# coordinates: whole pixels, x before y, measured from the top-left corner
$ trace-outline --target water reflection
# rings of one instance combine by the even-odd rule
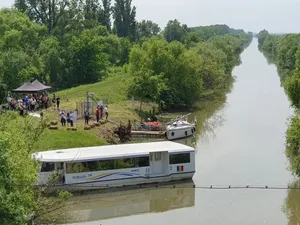
[[[173,141],[179,143],[189,146],[194,147],[196,144],[196,137],[194,136],[186,138],[175,140]]]
[[[128,216],[130,215],[154,212],[163,212],[176,209],[188,207],[193,207],[195,204],[195,189],[191,187],[195,184],[192,182],[181,184],[179,184],[174,188],[170,186],[160,187],[162,188],[145,189],[133,190],[102,194],[93,194],[81,196],[75,196],[72,200],[76,204],[71,208],[69,210],[69,217],[72,218],[72,222],[77,222],[101,220],[111,218]]]
[[[223,111],[226,105],[225,103],[226,101],[226,96],[224,97],[214,101],[204,102],[198,103],[195,108],[195,111],[189,116],[188,120],[191,121],[196,117],[197,119],[197,123],[196,132],[193,140],[194,146],[193,144],[193,148],[197,142],[201,139],[201,140],[205,139],[209,139],[210,137],[215,135],[215,130],[223,125],[225,119],[223,115]],[[180,142],[183,143],[185,142]]]
[[[289,222],[288,221],[288,225],[299,225],[300,223],[300,191],[299,189],[295,190],[296,189],[290,189],[292,190],[288,190],[288,191],[284,206],[283,207],[283,211],[285,212]],[[300,180],[295,180],[290,186],[293,188],[300,188]]]

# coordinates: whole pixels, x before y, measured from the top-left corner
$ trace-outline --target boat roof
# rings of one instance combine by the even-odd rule
[[[51,151],[39,152],[33,154],[32,157],[42,162],[70,162],[89,161],[99,159],[117,158],[121,157],[123,158],[130,157],[145,156],[152,152],[168,151],[169,153],[184,152],[189,152],[194,151],[194,148],[179,143],[168,141],[164,141],[162,142],[157,142],[141,143],[129,144],[111,145],[91,147],[76,148],[68,149],[64,149]]]

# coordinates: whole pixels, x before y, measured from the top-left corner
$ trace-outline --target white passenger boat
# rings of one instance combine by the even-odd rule
[[[190,123],[183,119],[184,117],[184,116],[177,119],[167,126],[166,131],[166,136],[168,140],[172,140],[179,139],[192,136],[194,133],[196,129],[195,128],[195,121],[194,123]]]
[[[192,179],[195,172],[195,153],[194,148],[173,142],[166,141],[164,142],[140,143],[136,144],[111,145],[107,146],[79,148],[34,153],[33,158],[41,163],[41,168],[38,177],[38,185],[45,185],[50,192],[59,189],[63,189],[73,191],[117,187],[155,183]],[[58,179],[53,184],[53,174],[57,175]]]

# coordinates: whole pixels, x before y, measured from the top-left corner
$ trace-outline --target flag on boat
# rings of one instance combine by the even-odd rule
[[[177,166],[177,172],[182,171],[184,171],[184,166]]]

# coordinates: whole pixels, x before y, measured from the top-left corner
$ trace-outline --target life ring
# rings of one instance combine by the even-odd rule
[[[185,133],[186,137],[188,134],[188,132],[186,130]]]

